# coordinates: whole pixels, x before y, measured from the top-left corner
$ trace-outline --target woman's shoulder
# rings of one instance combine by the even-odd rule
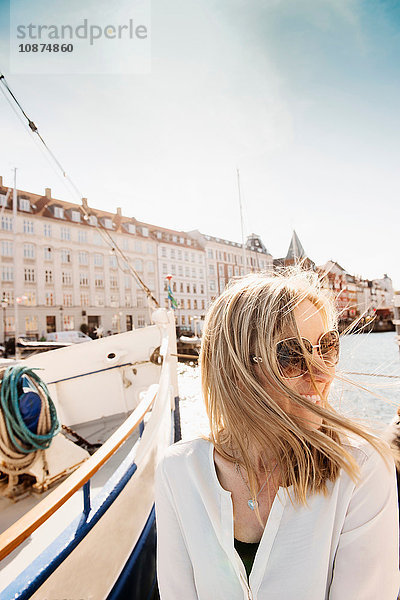
[[[211,446],[211,442],[205,438],[197,438],[190,440],[180,441],[168,447],[160,461],[165,469],[172,469],[176,466],[182,468],[185,463],[192,466],[193,463],[204,462],[208,460]]]
[[[380,467],[385,464],[391,470],[390,466],[392,465],[393,459],[389,445],[384,440],[380,439],[378,442],[380,450],[375,447],[367,440],[358,436],[349,436],[344,440],[342,440],[342,447],[346,450],[353,456],[361,470],[373,470]]]

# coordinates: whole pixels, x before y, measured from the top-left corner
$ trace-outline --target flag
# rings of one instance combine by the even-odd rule
[[[168,297],[172,309],[177,309],[178,307],[178,306],[177,302],[172,293],[170,282],[169,280],[168,285]]]

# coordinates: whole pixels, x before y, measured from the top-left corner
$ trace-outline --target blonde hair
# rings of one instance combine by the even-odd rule
[[[327,492],[327,481],[336,481],[342,468],[356,481],[359,473],[357,463],[342,443],[348,434],[359,436],[374,446],[381,454],[385,454],[385,447],[378,438],[361,426],[339,414],[325,401],[324,406],[313,404],[288,386],[280,372],[275,349],[277,341],[287,336],[288,332],[302,343],[293,312],[300,302],[308,299],[320,313],[327,330],[337,328],[338,315],[333,298],[328,291],[323,289],[316,273],[297,267],[292,267],[273,275],[255,274],[235,279],[217,299],[210,308],[205,321],[200,357],[202,388],[211,431],[210,440],[218,452],[229,461],[238,463],[247,471],[251,493],[255,499],[259,483],[257,477],[258,468],[257,458],[261,461],[267,477],[267,469],[262,452],[255,458],[254,449],[267,449],[268,460],[276,461],[280,471],[281,484],[285,489],[292,485],[295,499],[305,505],[307,493]],[[305,419],[285,412],[267,391],[260,380],[260,368],[279,394],[283,394],[295,404],[322,418],[322,425],[318,430],[307,427]],[[314,389],[318,394],[311,368],[309,370]],[[253,355],[261,358],[260,364],[254,365]],[[306,362],[310,368],[311,359]]]

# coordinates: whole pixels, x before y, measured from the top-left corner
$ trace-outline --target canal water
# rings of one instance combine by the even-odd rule
[[[345,415],[356,419],[376,430],[381,430],[389,423],[400,404],[400,353],[394,332],[345,335],[341,339],[341,356],[337,371],[338,376],[331,388],[330,402]],[[189,439],[208,432],[208,423],[202,400],[199,372],[199,367],[180,363],[178,367],[181,405],[182,439]]]

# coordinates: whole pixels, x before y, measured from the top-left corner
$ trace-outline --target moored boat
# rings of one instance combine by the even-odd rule
[[[36,372],[47,386],[60,422],[67,427],[67,437],[58,432],[48,450],[41,451],[25,475],[12,482],[3,473],[0,502],[0,598],[122,598],[128,588],[130,598],[149,598],[155,585],[155,537],[153,489],[155,468],[162,453],[174,439],[174,410],[178,402],[175,327],[173,315],[160,308],[153,315],[154,325],[141,329],[45,353],[22,361],[25,367],[42,369]],[[96,444],[103,444],[90,456]],[[64,479],[55,489],[53,482]],[[175,439],[179,438],[179,431],[175,431]],[[43,469],[44,457],[48,469]]]

